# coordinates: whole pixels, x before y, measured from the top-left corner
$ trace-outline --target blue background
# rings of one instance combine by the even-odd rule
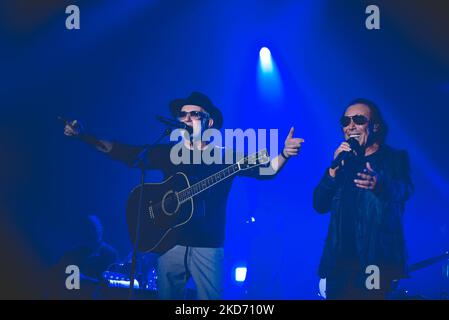
[[[404,224],[411,263],[442,253],[449,249],[449,189],[448,150],[449,81],[448,8],[444,1],[326,1],[322,0],[170,1],[20,1],[1,1],[0,8],[0,106],[1,216],[2,296],[39,297],[45,282],[45,272],[66,250],[75,244],[81,231],[77,226],[80,217],[95,213],[103,221],[106,239],[125,259],[131,248],[126,228],[124,210],[128,192],[138,181],[140,173],[110,160],[85,145],[64,136],[57,115],[81,120],[88,131],[101,137],[139,144],[154,141],[164,127],[153,118],[157,114],[168,115],[167,102],[197,90],[204,92],[223,110],[225,128],[278,128],[280,147],[291,126],[295,126],[295,136],[306,139],[300,156],[291,160],[274,181],[259,181],[243,178],[236,179],[228,203],[228,219],[225,251],[227,276],[225,297],[235,299],[316,299],[318,288],[317,269],[330,215],[318,215],[312,209],[312,192],[342,139],[338,119],[348,102],[357,97],[371,98],[379,105],[390,127],[389,144],[410,153],[415,194],[407,204]],[[448,287],[442,276],[441,263],[415,273],[402,283],[412,292],[435,298]],[[259,51],[264,45],[271,50],[277,73],[271,75],[274,86],[263,87],[263,75],[258,69]],[[78,3],[81,11],[81,30],[65,29],[65,6]],[[367,30],[365,8],[370,4],[378,4],[381,15],[381,30]],[[247,283],[238,286],[233,280],[232,267],[243,264],[248,267]],[[161,178],[158,173],[150,173],[147,181],[155,181]],[[256,218],[254,223],[245,223],[251,215]]]

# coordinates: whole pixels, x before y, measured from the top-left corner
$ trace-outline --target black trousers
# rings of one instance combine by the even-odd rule
[[[347,269],[335,269],[326,279],[326,295],[328,300],[385,300],[390,292],[391,284],[391,278],[381,274],[379,279],[380,287],[379,289],[368,289],[366,285],[366,280],[369,275],[362,273],[356,269],[349,268]]]

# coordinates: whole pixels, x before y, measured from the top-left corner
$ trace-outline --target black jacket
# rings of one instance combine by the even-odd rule
[[[375,191],[357,188],[354,201],[356,205],[355,224],[355,231],[356,249],[360,265],[363,269],[367,266],[373,264],[379,266],[381,272],[386,271],[393,278],[398,278],[404,276],[406,263],[406,252],[402,220],[405,204],[413,189],[412,183],[409,174],[409,162],[407,153],[403,151],[397,151],[388,146],[384,145],[377,152],[370,164],[378,176],[378,183]],[[327,236],[319,268],[319,276],[324,279],[335,269],[342,239],[341,225],[343,214],[341,199],[344,184],[337,177],[332,179],[327,170],[314,191],[313,200],[314,209],[320,213],[331,212],[331,217]]]

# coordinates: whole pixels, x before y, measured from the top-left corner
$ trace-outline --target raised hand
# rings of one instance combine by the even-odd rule
[[[284,144],[283,154],[288,158],[292,157],[290,156],[295,156],[299,154],[299,151],[301,147],[301,145],[304,141],[304,139],[300,138],[293,138],[294,132],[294,127],[291,127],[291,128],[287,137]]]
[[[334,153],[334,160],[338,157],[340,153],[345,152],[351,152],[351,148],[348,142],[345,141],[341,143]],[[329,174],[333,177],[335,178],[337,172],[341,165],[344,165],[344,159],[341,164],[334,168],[335,169],[329,168]]]
[[[81,134],[83,133],[84,129],[81,123],[80,124],[77,120],[69,121],[64,119],[60,117],[58,118],[65,123],[64,130],[64,135],[72,137],[77,137]]]

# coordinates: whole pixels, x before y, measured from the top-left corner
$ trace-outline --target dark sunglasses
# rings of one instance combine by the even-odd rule
[[[192,120],[193,119],[197,120],[202,119],[209,116],[207,115],[209,114],[199,111],[192,111],[188,112],[184,111],[179,111],[177,116],[179,119],[183,119],[187,117],[188,114]]]
[[[365,116],[361,115],[357,115],[353,116],[342,116],[340,119],[340,123],[342,127],[346,127],[351,123],[351,119],[357,125],[363,125],[367,123],[369,121]]]

